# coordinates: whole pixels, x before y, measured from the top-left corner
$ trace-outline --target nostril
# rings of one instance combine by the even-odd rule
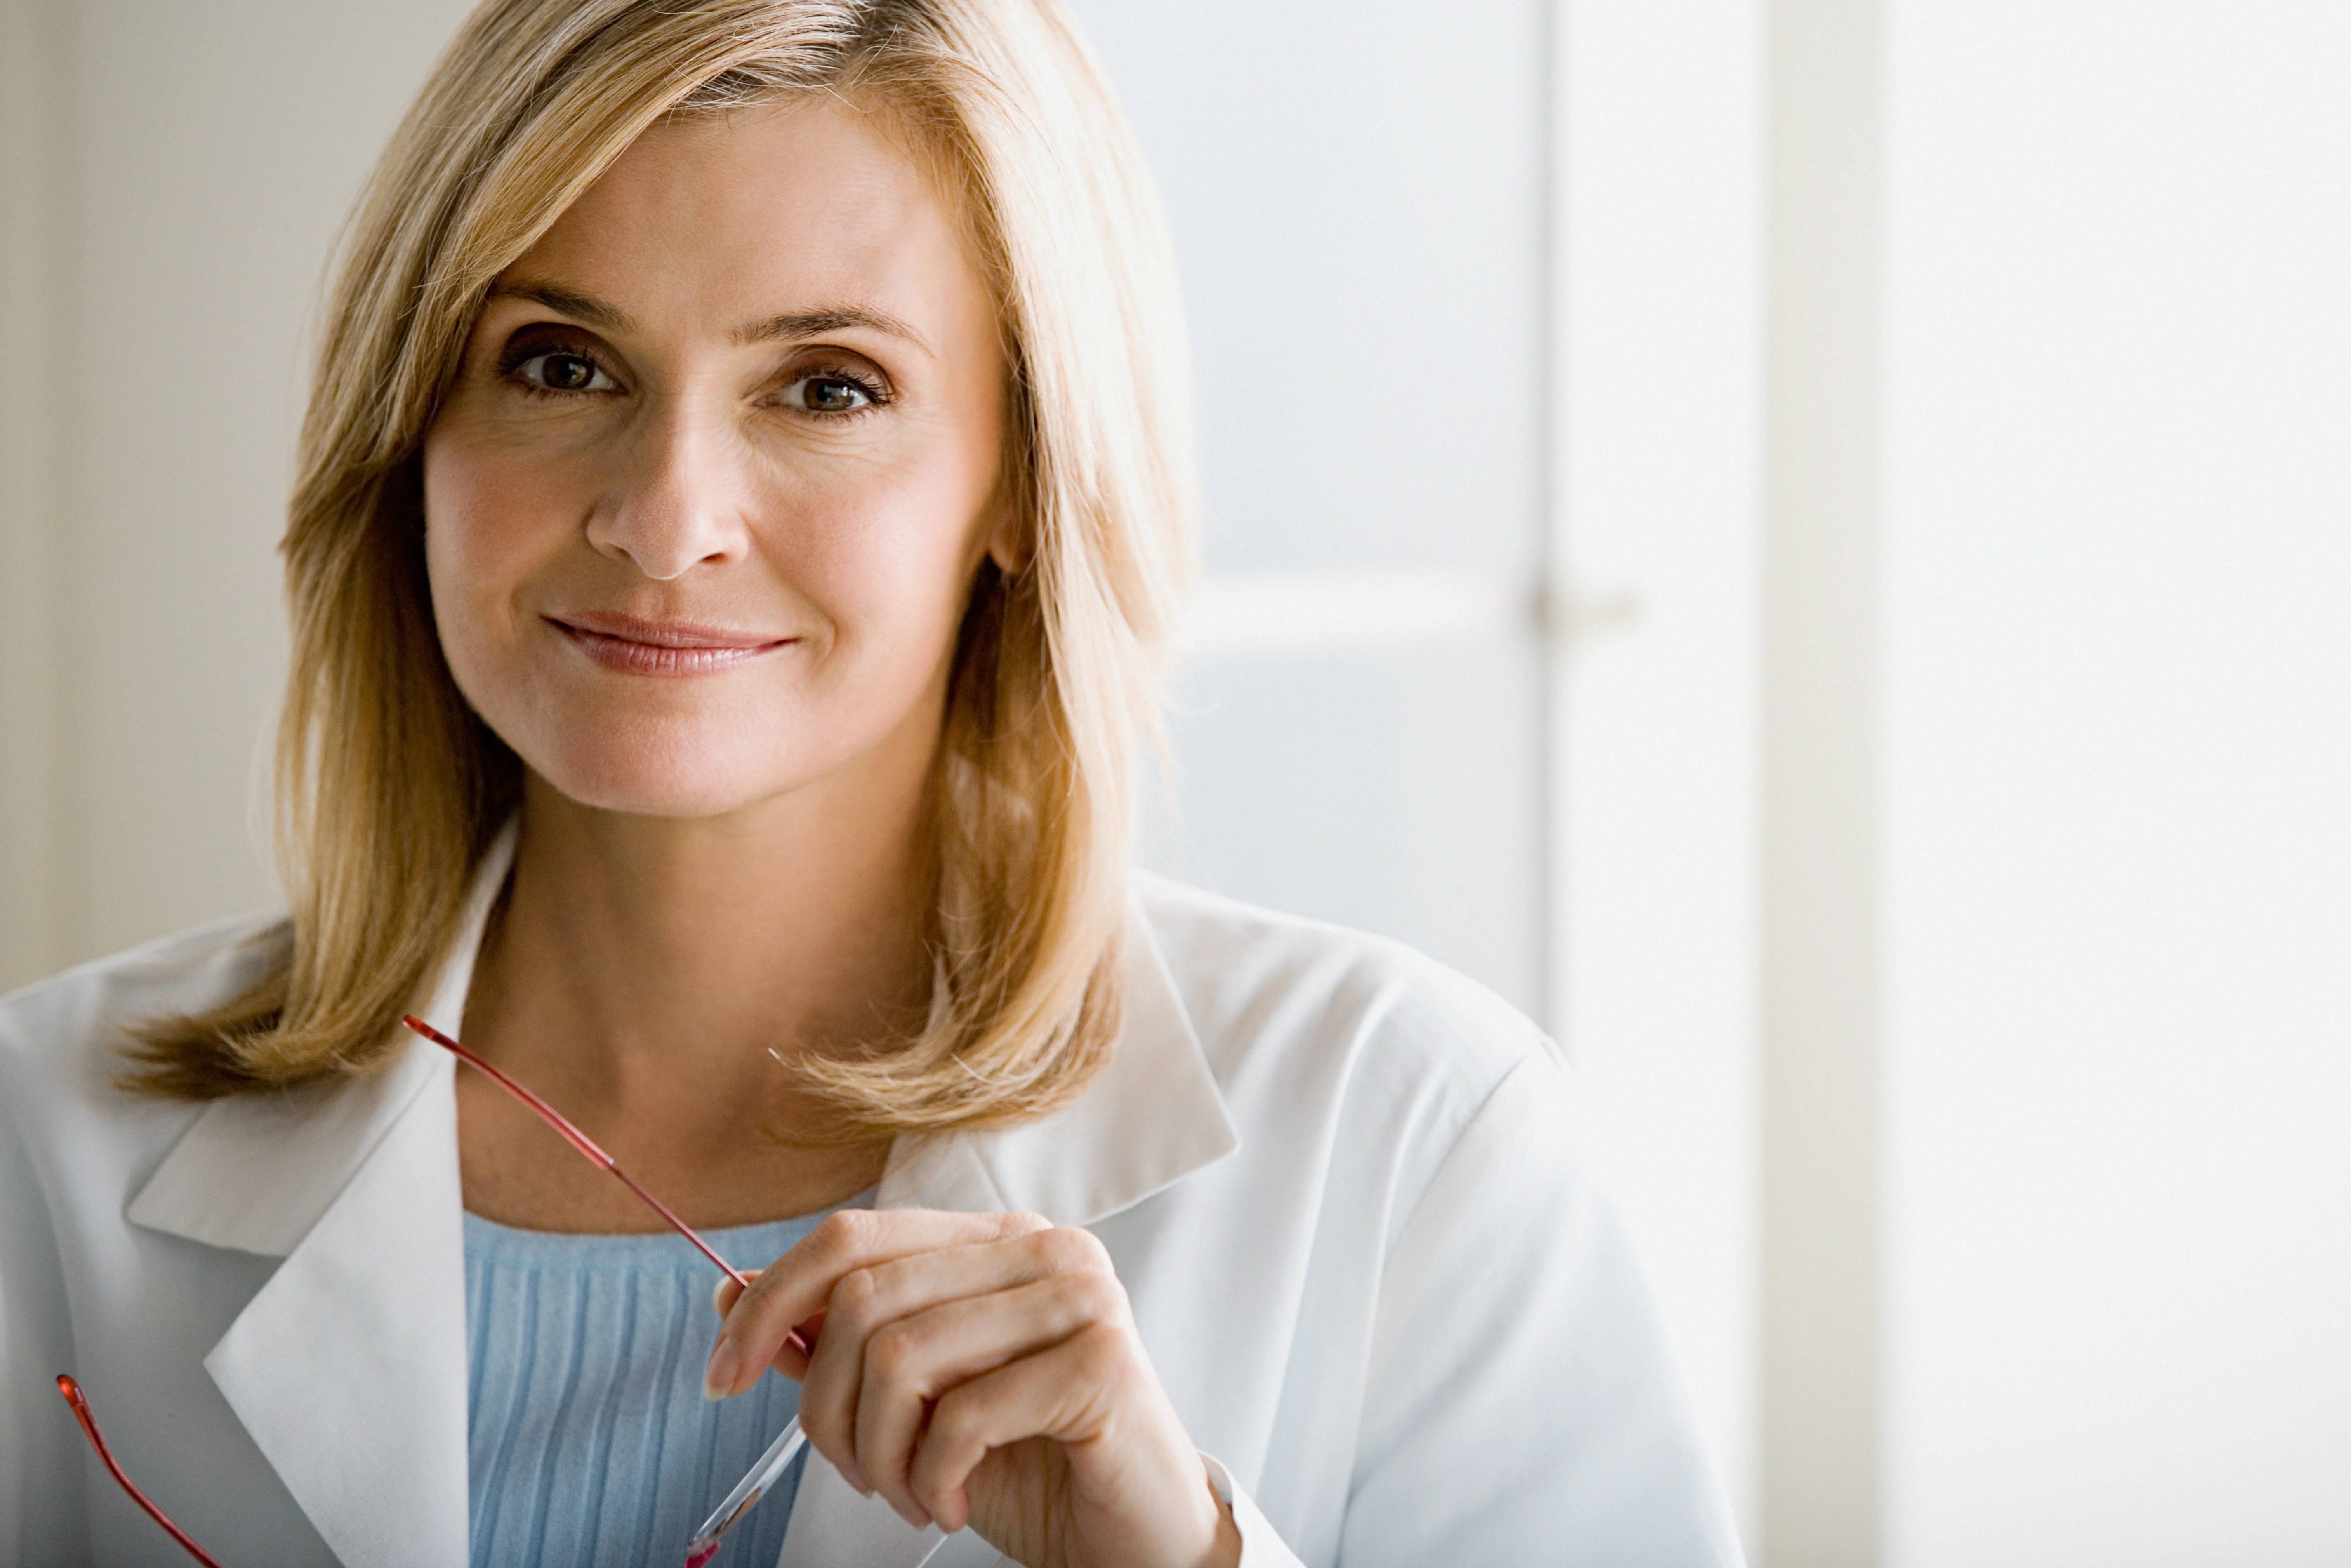
[[[659,497],[635,497],[590,519],[583,531],[588,544],[610,559],[627,564],[653,580],[667,581],[702,566],[721,565],[742,555],[745,526],[740,519],[713,509],[664,505]]]

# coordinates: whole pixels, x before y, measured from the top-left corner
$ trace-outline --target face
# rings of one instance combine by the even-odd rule
[[[674,816],[715,816],[827,781],[854,793],[930,764],[960,612],[983,556],[1008,565],[1015,542],[994,504],[1002,440],[1004,370],[991,298],[968,259],[960,227],[924,172],[855,107],[821,99],[666,125],[648,132],[495,284],[424,448],[427,568],[442,644],[460,690],[531,769],[570,800],[606,810]]]

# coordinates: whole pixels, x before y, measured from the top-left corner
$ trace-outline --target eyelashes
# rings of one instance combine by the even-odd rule
[[[594,340],[526,329],[510,338],[495,362],[498,378],[534,400],[569,401],[617,392],[626,390],[601,345]],[[784,368],[759,402],[809,418],[830,423],[847,422],[877,413],[895,401],[887,379],[858,357],[839,358],[820,350],[806,352]]]
[[[592,354],[578,349],[559,346],[528,348],[502,356],[500,373],[535,393],[560,395],[602,392],[618,390],[618,382]]]
[[[846,418],[877,410],[890,402],[889,390],[872,378],[847,368],[799,369],[777,396],[783,405],[827,418]]]

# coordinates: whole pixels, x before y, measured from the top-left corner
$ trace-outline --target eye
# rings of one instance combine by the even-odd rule
[[[884,401],[879,389],[852,375],[839,371],[818,371],[798,376],[783,389],[778,401],[784,405],[817,413],[837,415],[855,413]]]
[[[562,392],[587,392],[614,390],[618,385],[592,359],[574,350],[557,349],[532,354],[513,365],[511,372],[534,388]]]

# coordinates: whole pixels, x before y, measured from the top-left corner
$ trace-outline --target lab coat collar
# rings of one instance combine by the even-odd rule
[[[286,1260],[205,1360],[214,1381],[330,1548],[350,1568],[464,1563],[468,1552],[467,1406],[462,1209],[451,1058],[413,1039],[390,1068],[373,1076],[271,1096],[235,1096],[210,1103],[131,1202],[127,1217],[145,1228]],[[1081,1099],[1051,1116],[1008,1129],[898,1141],[876,1193],[879,1207],[1030,1211],[1063,1225],[1087,1225],[1134,1205],[1238,1148],[1239,1139],[1167,966],[1138,906],[1127,919],[1125,1021],[1108,1066]],[[936,1531],[912,1531],[878,1498],[861,1498],[831,1466],[811,1454],[781,1560],[784,1568],[914,1568],[940,1542]],[[482,933],[513,861],[511,825],[486,858],[423,1017],[457,1035]],[[941,1561],[977,1552],[977,1540],[954,1538]]]
[[[994,1132],[900,1141],[877,1193],[877,1207],[1034,1212],[1058,1225],[1084,1226],[1123,1210],[1238,1149],[1239,1141],[1207,1061],[1144,917],[1131,908],[1125,934],[1125,1012],[1120,1040],[1101,1076],[1079,1100],[1049,1117]]]
[[[465,1563],[469,1555],[466,1372],[463,1241],[452,1058],[402,1030],[404,1044],[381,1073],[277,1096],[233,1096],[210,1103],[128,1207],[128,1218],[141,1226],[210,1244],[286,1259],[204,1360],[216,1385],[330,1549],[348,1568],[399,1568]],[[457,936],[421,1011],[436,1028],[458,1033],[482,931],[513,859],[511,828],[486,856],[462,915]]]

